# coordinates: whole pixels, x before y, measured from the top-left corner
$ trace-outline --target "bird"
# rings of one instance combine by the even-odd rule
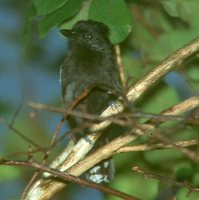
[[[80,20],[74,24],[74,26],[70,29],[61,29],[60,32],[69,39],[69,49],[66,57],[60,67],[60,73],[61,91],[63,99],[64,108],[67,110],[72,110],[95,115],[99,115],[109,106],[115,104],[113,103],[121,94],[122,86],[115,54],[114,47],[109,38],[109,28],[104,23],[92,20]],[[108,182],[113,179],[114,169],[112,160],[105,160],[98,165],[92,168],[86,175],[87,180],[97,183]],[[72,129],[84,124],[86,119],[75,116],[69,115],[67,117],[68,126]],[[80,139],[79,138],[86,135],[87,130],[85,129],[78,134],[76,132],[74,138]],[[107,138],[103,135],[99,142],[97,140],[98,147],[107,142]]]

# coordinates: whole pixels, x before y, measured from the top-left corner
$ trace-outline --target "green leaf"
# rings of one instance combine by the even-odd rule
[[[64,21],[70,18],[76,14],[79,10],[81,6],[81,4],[83,0],[69,0],[64,6],[52,13],[53,14],[48,15],[42,19],[41,20],[39,23],[39,30],[40,36],[45,36],[49,29],[56,26],[60,24]]]
[[[169,55],[174,51],[176,51],[176,50],[192,40],[196,37],[197,37],[199,29],[193,28],[188,30],[186,29],[173,29],[162,34],[158,39],[158,41],[151,43],[153,45],[151,49],[147,48],[147,46],[144,46],[145,50],[150,58],[152,60],[159,61],[163,59]]]
[[[99,21],[109,26],[111,34],[110,37],[111,40],[114,44],[122,42],[128,35],[130,33],[132,26],[132,17],[129,10],[128,9],[124,0],[93,0],[90,5],[89,14],[88,18],[94,20]]]
[[[193,28],[193,27],[198,28],[199,24],[198,15],[199,5],[197,0],[193,0],[189,1],[185,0],[181,0],[180,2],[179,0],[179,4],[178,9],[181,17],[185,22],[189,23],[190,27]]]
[[[80,11],[72,18],[63,23],[59,28],[62,29],[68,29],[72,28],[75,23],[80,20],[87,20],[88,18],[88,11],[90,6],[91,0],[87,1],[85,1],[82,6]]]
[[[36,9],[36,12],[38,16],[50,14],[48,13],[51,13],[57,9],[61,7],[69,1],[67,0],[34,0],[34,5]]]
[[[165,10],[170,16],[175,17],[179,17],[178,6],[177,2],[175,1],[177,0],[163,0],[165,1],[160,1],[160,2]]]

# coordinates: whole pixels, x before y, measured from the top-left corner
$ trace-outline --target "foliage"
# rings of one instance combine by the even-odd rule
[[[82,0],[54,1],[53,2],[49,1],[44,2],[40,0],[35,0],[33,5],[36,11],[34,15],[42,17],[39,21],[39,33],[41,36],[45,36],[49,30],[54,27],[59,26],[66,28],[71,27],[77,21],[83,19],[91,19],[102,22],[109,26],[111,31],[111,39],[113,43],[118,43],[124,40],[127,36],[131,30],[131,21],[132,19],[129,11],[124,1],[122,0],[113,1],[111,0],[104,0],[86,1]],[[83,13],[80,11],[83,10]]]

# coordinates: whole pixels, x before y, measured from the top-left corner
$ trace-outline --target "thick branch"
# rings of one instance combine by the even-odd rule
[[[146,133],[154,131],[156,128],[154,125],[150,124],[141,124],[143,125],[139,125],[131,130],[128,135],[122,135],[119,137],[115,139],[106,145],[102,147],[97,151],[91,155],[86,157],[85,159],[81,161],[74,167],[68,170],[69,173],[78,176],[85,172],[86,171],[92,166],[101,161],[110,157],[116,153],[125,146],[136,139],[137,139],[137,137]],[[187,108],[192,109],[199,106],[199,97],[194,97],[178,104],[173,106],[167,110],[166,110],[161,114],[165,115],[169,114],[170,115],[174,115],[183,113],[187,111]],[[184,142],[177,142],[173,144],[179,145],[177,146],[180,147],[188,146],[188,144]],[[171,145],[166,145],[166,148],[170,148],[173,147],[174,149],[174,145],[169,144]],[[192,141],[193,144],[197,144],[198,140],[194,142]],[[193,102],[193,104],[190,103]]]
[[[191,56],[195,54],[199,49],[199,38],[197,38],[181,48],[172,54],[160,63],[160,64],[141,79],[133,86],[132,86],[127,94],[128,101],[135,101],[150,87],[163,76],[174,68],[179,66],[183,62]],[[81,139],[70,154],[69,157],[62,157],[61,163],[65,162],[69,166],[65,167],[65,164],[60,164],[63,165],[59,168],[62,172],[76,163],[84,157],[92,147],[94,143],[100,135],[100,131],[107,127],[111,122],[111,120],[107,120],[99,124],[92,126],[90,130],[91,133],[88,136],[92,142],[88,143],[86,139]],[[48,199],[52,197],[55,193],[66,185],[62,183],[50,180],[47,183],[45,179],[41,179],[37,182],[36,182],[30,190],[25,199],[33,199],[37,200],[40,199]],[[119,112],[123,111],[124,107],[118,100],[116,109],[112,109],[112,106],[108,107],[102,114],[103,117],[110,116]],[[122,137],[126,141],[122,144],[125,145],[132,141],[135,137],[131,135],[127,135]],[[70,173],[77,176],[84,172],[86,168],[81,171],[83,172],[76,174],[71,173],[76,171],[74,167],[70,169]],[[96,164],[97,163],[93,163],[89,168]],[[106,157],[110,156],[105,152]],[[80,166],[80,168],[84,168],[84,166]],[[56,158],[60,160],[60,157]],[[92,134],[95,133],[95,135]]]

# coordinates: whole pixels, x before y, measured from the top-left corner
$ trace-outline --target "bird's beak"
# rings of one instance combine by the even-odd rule
[[[72,39],[76,38],[77,35],[73,30],[69,29],[61,29],[60,32],[65,36]]]

